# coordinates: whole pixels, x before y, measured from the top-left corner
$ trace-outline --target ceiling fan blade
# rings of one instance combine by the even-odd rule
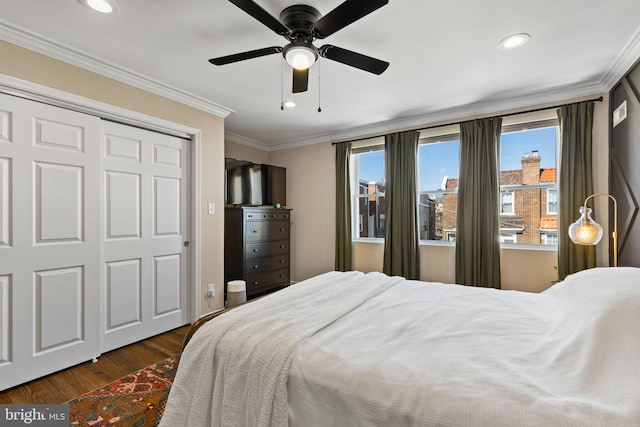
[[[216,58],[209,59],[209,62],[215,65],[224,65],[245,60],[282,52],[282,47],[276,46],[254,50],[230,55]]]
[[[253,1],[251,0],[228,0],[232,3],[263,24],[276,33],[284,36],[289,33],[289,29],[274,17]]]
[[[330,12],[318,20],[314,25],[314,36],[321,39],[327,37],[336,32],[387,4],[389,0],[346,0]]]
[[[292,93],[298,93],[307,91],[308,85],[309,69],[300,70],[293,68],[293,84]]]
[[[320,55],[328,59],[336,61],[378,75],[382,74],[388,67],[390,63],[348,50],[331,45],[324,45],[319,50]]]

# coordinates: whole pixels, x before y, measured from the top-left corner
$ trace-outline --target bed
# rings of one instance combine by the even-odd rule
[[[185,348],[160,426],[488,426],[640,426],[640,268],[594,268],[570,276],[540,294],[407,280],[378,273],[328,272],[224,313],[200,327]]]

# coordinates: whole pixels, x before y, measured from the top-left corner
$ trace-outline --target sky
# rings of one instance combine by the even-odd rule
[[[551,127],[510,133],[501,135],[501,171],[521,169],[521,160],[524,154],[530,154],[534,150],[538,150],[541,160],[541,168],[551,168],[556,167],[556,127]],[[419,145],[419,151],[420,180],[419,185],[419,191],[440,189],[444,177],[451,178],[458,178],[458,158],[459,142],[455,141]],[[359,179],[369,181],[384,182],[384,150],[359,154]]]

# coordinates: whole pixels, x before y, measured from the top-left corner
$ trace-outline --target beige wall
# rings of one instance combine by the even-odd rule
[[[266,151],[249,147],[248,146],[229,141],[225,141],[225,157],[232,158],[238,160],[244,160],[256,163],[261,163],[270,164],[270,153]]]
[[[224,119],[141,90],[82,69],[4,42],[0,42],[0,73],[63,91],[201,130],[201,157],[200,161],[201,203],[202,208],[200,228],[201,258],[201,281],[200,286],[201,314],[222,307],[223,283],[223,228],[224,214],[207,215],[205,211],[208,202],[212,202],[221,207],[223,206],[224,132]],[[217,297],[213,300],[206,297],[207,283],[215,283]]]
[[[270,163],[287,168],[287,207],[292,208],[291,247],[291,277],[295,282],[334,269],[335,239],[335,152],[331,143],[324,143],[270,153]]]
[[[271,152],[269,158],[270,162],[287,168],[288,206],[293,209],[294,225],[292,229],[292,280],[301,280],[334,268],[335,150],[329,142],[310,146]],[[536,249],[501,249],[502,288],[537,292],[546,289],[557,276],[554,267],[557,263],[556,251]],[[595,104],[593,133],[594,143],[594,188],[596,192],[608,192],[608,97],[604,96],[606,101]],[[454,283],[454,247],[446,245],[420,245],[421,280]],[[364,271],[378,271],[382,270],[383,248],[382,242],[355,242],[354,247],[354,269]],[[606,199],[596,208],[599,224],[608,225]],[[597,246],[598,265],[607,265],[607,242]],[[531,109],[546,106],[532,105]]]

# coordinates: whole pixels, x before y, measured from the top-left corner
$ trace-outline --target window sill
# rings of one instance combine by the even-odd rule
[[[384,238],[357,238],[352,240],[353,243],[372,243],[383,244],[385,240]]]
[[[507,243],[503,243],[499,246],[501,250],[529,250],[540,251],[557,252],[557,245],[527,244]],[[450,241],[428,240],[420,240],[419,246],[436,246],[455,247],[455,242]],[[381,238],[358,238],[351,241],[354,243],[384,244],[385,239]]]
[[[505,249],[512,250],[533,250],[540,251],[557,252],[558,248],[557,245],[532,244],[504,243],[501,243],[501,250]]]

